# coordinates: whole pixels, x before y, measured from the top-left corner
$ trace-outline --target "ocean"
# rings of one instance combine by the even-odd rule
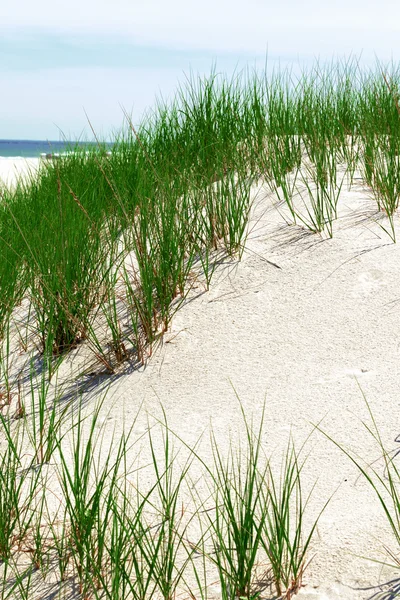
[[[83,142],[75,142],[36,140],[9,140],[0,140],[0,159],[31,158],[38,158],[43,153],[61,153],[66,152],[77,147],[92,147],[96,145],[95,143]]]

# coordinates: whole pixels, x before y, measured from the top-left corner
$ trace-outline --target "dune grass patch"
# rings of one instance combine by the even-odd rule
[[[255,183],[266,186],[288,225],[323,237],[333,237],[344,183],[351,189],[357,172],[366,191],[375,199],[380,224],[395,242],[400,189],[400,72],[394,67],[364,72],[356,61],[314,67],[295,81],[290,73],[238,74],[229,79],[214,72],[207,78],[191,77],[168,105],[160,101],[137,127],[127,116],[124,129],[115,137],[111,153],[106,155],[101,143],[87,151],[78,149],[52,163],[43,164],[37,176],[0,190],[0,559],[3,582],[0,599],[27,597],[37,577],[44,586],[54,576],[61,596],[73,583],[80,599],[173,600],[182,590],[191,597],[206,600],[210,582],[217,581],[223,600],[258,598],[266,591],[258,586],[259,569],[268,572],[273,593],[288,599],[297,592],[307,572],[308,557],[319,516],[315,515],[308,530],[303,524],[309,496],[303,492],[302,477],[305,466],[290,441],[279,475],[262,453],[262,423],[254,430],[244,415],[245,441],[225,456],[212,437],[213,465],[201,458],[199,448],[184,448],[189,455],[182,463],[172,444],[173,435],[166,421],[147,431],[149,460],[146,485],[141,483],[142,465],[136,465],[134,483],[129,462],[132,430],[105,450],[101,450],[100,406],[87,418],[77,396],[62,406],[55,390],[58,369],[83,346],[95,358],[98,373],[115,374],[126,360],[144,364],[169,328],[174,315],[199,281],[207,291],[220,257],[241,259],[245,251]],[[385,459],[387,478],[370,473],[351,458],[377,494],[398,543],[399,539],[398,470],[383,446],[375,425],[369,430],[379,444]],[[209,498],[200,500],[193,491],[190,468],[199,460],[209,485]],[[58,485],[56,511],[48,487],[52,468]],[[15,346],[25,361],[25,367],[14,366]],[[187,509],[188,498],[200,501],[191,514]]]
[[[173,314],[190,289],[194,273],[209,286],[213,271],[213,253],[222,252],[240,258],[244,250],[252,204],[251,186],[262,179],[280,203],[288,207],[288,223],[332,237],[344,180],[351,186],[358,168],[387,221],[378,221],[395,240],[394,222],[399,202],[399,73],[395,66],[364,71],[355,59],[323,66],[317,64],[295,80],[289,72],[267,73],[239,73],[229,79],[214,70],[208,78],[190,77],[169,103],[159,101],[137,127],[126,114],[125,127],[115,137],[111,152],[105,153],[102,143],[85,151],[79,148],[52,163],[42,165],[38,177],[19,182],[12,192],[3,187],[0,216],[0,248],[3,259],[0,268],[0,337],[4,339],[11,315],[24,297],[31,304],[31,316],[27,327],[44,354],[58,356],[86,341],[108,371],[134,355],[142,361],[151,354],[153,346],[168,328]],[[121,305],[126,314],[130,326],[121,325]],[[7,376],[7,360],[2,360],[3,378]]]

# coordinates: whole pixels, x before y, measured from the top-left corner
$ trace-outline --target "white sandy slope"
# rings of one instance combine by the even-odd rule
[[[338,442],[356,453],[370,463],[379,459],[379,451],[360,421],[369,419],[363,393],[367,398],[388,449],[398,449],[396,439],[400,432],[399,390],[400,386],[400,329],[398,315],[400,304],[400,249],[376,223],[376,206],[366,190],[355,186],[352,191],[343,193],[340,202],[340,212],[332,240],[324,240],[295,226],[287,226],[263,187],[258,191],[256,213],[242,262],[234,268],[221,269],[211,286],[211,290],[184,307],[175,317],[167,342],[143,372],[133,373],[116,388],[117,406],[132,414],[140,401],[154,415],[161,400],[168,416],[170,426],[192,444],[211,422],[221,448],[227,448],[230,435],[243,429],[233,385],[249,416],[260,417],[264,399],[266,404],[265,451],[280,460],[291,432],[299,448],[317,424]],[[303,472],[305,491],[318,481],[310,504],[310,514],[315,516],[332,494],[332,499],[321,517],[301,595],[305,598],[372,598],[381,591],[379,586],[399,575],[359,556],[385,560],[382,544],[397,550],[379,503],[348,458],[320,433],[315,430],[305,449],[310,454]],[[374,464],[383,477],[384,469],[382,461]],[[113,418],[117,419],[119,408],[115,409]]]
[[[286,224],[284,207],[278,205],[261,181],[254,189],[255,203],[247,245],[241,262],[221,265],[209,290],[184,305],[177,314],[163,343],[145,367],[130,370],[107,380],[110,386],[105,405],[107,416],[103,418],[110,433],[130,424],[143,402],[137,433],[145,431],[147,415],[160,416],[160,402],[166,411],[170,427],[191,445],[212,425],[222,452],[244,427],[234,388],[249,416],[258,424],[264,401],[266,406],[264,449],[278,463],[291,433],[298,448],[311,433],[304,452],[309,455],[303,471],[304,494],[317,482],[309,506],[309,518],[316,517],[327,500],[333,496],[321,517],[310,554],[311,562],[305,573],[299,598],[320,600],[385,598],[385,584],[400,574],[362,557],[384,560],[383,545],[398,551],[378,501],[349,459],[321,433],[312,429],[317,424],[339,443],[352,450],[385,475],[378,448],[361,423],[369,418],[363,394],[368,400],[387,448],[397,449],[400,430],[400,246],[393,243],[377,222],[384,224],[368,191],[357,180],[350,192],[343,188],[333,239],[324,239],[298,226]],[[104,391],[104,378],[93,377],[82,398],[90,404]],[[82,349],[74,351],[61,369],[73,374],[81,362]],[[207,433],[199,448],[203,458],[210,460],[211,454]]]

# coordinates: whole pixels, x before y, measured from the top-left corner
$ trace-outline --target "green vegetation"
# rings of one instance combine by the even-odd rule
[[[310,493],[303,495],[301,479],[304,463],[290,441],[279,478],[262,449],[263,420],[255,431],[244,416],[245,443],[224,456],[212,435],[213,466],[201,457],[200,450],[182,445],[186,458],[175,452],[167,420],[148,428],[149,463],[130,465],[134,428],[106,448],[102,445],[101,402],[87,418],[78,394],[65,399],[56,382],[58,370],[80,344],[89,350],[104,374],[113,374],[124,361],[145,362],[170,326],[171,320],[197,282],[207,290],[221,258],[241,257],[245,246],[253,199],[253,184],[262,182],[270,191],[289,225],[332,238],[343,186],[352,187],[357,173],[368,193],[376,199],[380,226],[396,241],[395,221],[400,197],[400,73],[395,67],[365,73],[353,59],[346,63],[314,68],[294,82],[289,73],[237,75],[230,81],[214,73],[206,80],[191,78],[169,105],[159,103],[137,128],[128,119],[109,156],[101,143],[86,153],[80,148],[52,163],[44,163],[38,175],[0,192],[0,422],[0,561],[2,581],[0,600],[29,597],[33,579],[55,577],[59,597],[68,596],[73,581],[81,599],[174,599],[179,591],[206,600],[210,577],[219,582],[223,600],[259,597],[259,569],[271,572],[270,592],[288,600],[300,587],[319,514],[303,525]],[[396,538],[400,541],[398,474],[375,429],[370,429],[386,458],[387,479],[370,473],[351,458],[377,493]],[[192,463],[200,463],[210,488],[208,501],[193,492]],[[15,364],[16,345],[26,359],[25,368]],[[197,506],[190,512],[185,509],[188,499]],[[55,461],[57,466],[55,481],[49,479]]]
[[[399,72],[394,68],[364,73],[355,61],[314,69],[293,82],[288,73],[268,75],[238,75],[230,81],[213,73],[207,80],[190,79],[169,105],[159,103],[136,130],[128,118],[124,132],[117,136],[110,157],[102,144],[86,153],[80,148],[53,163],[43,165],[39,177],[20,182],[12,191],[3,188],[0,217],[0,336],[4,340],[16,307],[24,299],[30,303],[30,316],[21,335],[24,339],[33,338],[47,358],[65,353],[85,340],[108,371],[134,354],[142,362],[165,331],[196,277],[209,286],[218,252],[240,257],[244,247],[252,202],[251,185],[262,179],[289,211],[290,223],[332,236],[344,179],[351,187],[356,169],[361,171],[365,184],[376,199],[378,210],[387,216],[387,232],[395,240],[394,220],[400,195],[400,151]],[[2,353],[1,364],[7,393],[7,351]],[[121,324],[120,312],[126,313],[129,326]]]
[[[224,457],[213,434],[214,466],[202,458],[199,446],[189,447],[170,431],[166,418],[148,426],[146,433],[149,461],[146,465],[140,452],[132,459],[132,451],[145,436],[134,437],[136,418],[130,430],[117,439],[113,434],[105,443],[105,429],[100,417],[104,402],[104,396],[91,412],[84,414],[81,403],[54,433],[56,443],[51,445],[50,461],[55,465],[56,480],[51,480],[45,462],[38,462],[37,438],[25,434],[30,426],[25,419],[20,419],[16,427],[12,418],[2,418],[2,427],[6,440],[0,472],[0,567],[3,579],[0,599],[30,597],[33,581],[45,588],[49,579],[56,583],[59,598],[68,597],[70,581],[76,582],[79,599],[105,598],[116,600],[161,598],[171,600],[184,591],[193,597],[207,598],[209,574],[215,567],[219,577],[222,599],[256,598],[261,593],[260,578],[271,572],[270,593],[289,598],[299,586],[306,565],[305,558],[319,515],[304,541],[301,523],[305,507],[299,498],[301,474],[292,444],[280,476],[262,452],[263,418],[256,430],[249,424],[242,408],[245,436],[244,443],[235,455],[232,450]],[[196,492],[192,472],[195,461],[210,485],[210,495],[206,499]],[[277,525],[276,489],[284,490],[284,516]],[[271,553],[272,545],[277,543],[290,548],[290,557],[286,551],[279,557],[281,570],[277,572],[277,556]],[[291,518],[296,522],[295,537],[291,539]]]
[[[265,487],[265,505],[269,507],[266,518],[263,523],[261,541],[270,562],[277,593],[279,597],[285,594],[289,598],[298,592],[301,586],[303,574],[307,566],[307,552],[320,516],[314,520],[306,536],[305,534],[304,517],[311,492],[305,500],[303,498],[301,480],[301,471],[304,465],[300,460],[292,440],[290,439],[284,459],[281,478],[277,487],[276,477],[268,464],[268,479],[269,485]],[[326,507],[326,503],[322,510]]]

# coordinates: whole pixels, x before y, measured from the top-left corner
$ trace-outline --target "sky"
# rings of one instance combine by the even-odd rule
[[[207,76],[214,65],[217,72],[229,74],[246,67],[263,69],[267,58],[268,68],[294,66],[295,70],[312,64],[317,58],[321,61],[356,56],[367,66],[372,66],[378,58],[383,63],[400,60],[400,3],[395,0],[265,0],[75,0],[14,0],[0,0],[0,139],[74,139],[91,137],[91,126],[102,139],[109,139],[122,127],[124,110],[130,114],[134,122],[139,122],[145,110],[152,107],[157,96],[168,100],[191,73]]]

